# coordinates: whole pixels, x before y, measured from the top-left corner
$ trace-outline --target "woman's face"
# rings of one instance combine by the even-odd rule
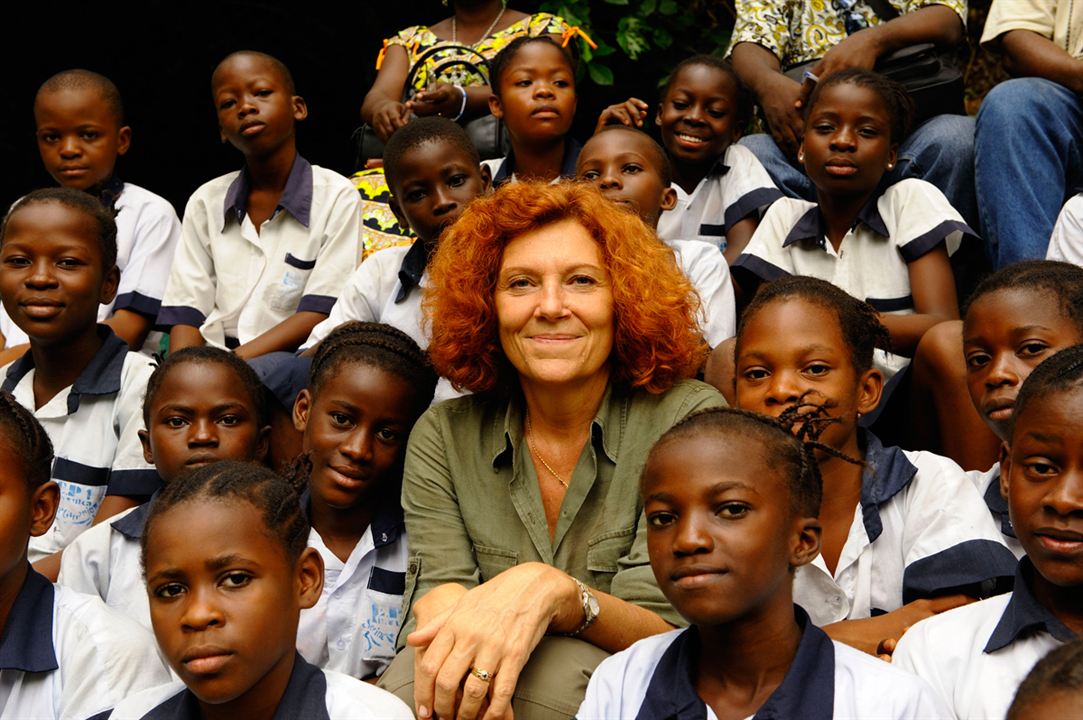
[[[557,385],[608,380],[608,361],[614,344],[615,321],[611,280],[598,244],[585,228],[575,220],[563,220],[530,231],[512,239],[505,248],[497,281],[495,305],[503,351],[524,382]]]

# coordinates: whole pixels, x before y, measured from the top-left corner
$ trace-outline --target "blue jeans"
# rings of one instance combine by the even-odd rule
[[[972,117],[957,115],[940,115],[932,118],[914,131],[900,147],[895,168],[885,176],[884,184],[889,185],[906,178],[920,178],[937,186],[971,226],[976,225],[977,215],[974,188],[973,162],[974,146],[974,121]],[[779,188],[788,196],[816,201],[815,188],[811,181],[800,167],[791,163],[768,134],[754,134],[741,139],[739,143],[751,149]]]
[[[1059,212],[1067,196],[1073,193],[1083,173],[1080,144],[1083,139],[1083,103],[1077,95],[1059,84],[1040,78],[1018,78],[999,84],[987,95],[978,114],[975,144],[977,192],[980,199],[981,229],[997,269],[1018,260],[1044,258],[1051,233]]]

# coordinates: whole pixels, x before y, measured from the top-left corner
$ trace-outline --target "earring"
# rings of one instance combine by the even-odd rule
[[[895,165],[894,163],[889,163],[887,166],[887,170],[889,171],[893,170],[893,169]]]
[[[799,163],[803,163],[804,161],[804,154],[803,152],[799,152],[797,158]]]

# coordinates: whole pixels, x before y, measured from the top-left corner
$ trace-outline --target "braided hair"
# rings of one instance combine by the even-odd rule
[[[22,461],[28,487],[33,490],[50,480],[54,456],[52,443],[45,430],[31,412],[17,401],[12,394],[6,391],[0,391],[0,431],[7,446]]]
[[[1034,400],[1072,389],[1083,387],[1083,345],[1076,345],[1057,352],[1039,364],[1024,382],[1017,395],[1011,421],[1011,433],[1014,437],[1016,424],[1028,405]]]
[[[891,143],[901,144],[910,133],[914,119],[915,109],[913,100],[901,84],[883,75],[866,69],[850,68],[830,75],[820,80],[812,92],[805,109],[806,123],[823,92],[829,88],[838,85],[848,84],[867,89],[878,95],[890,118]]]
[[[178,366],[186,364],[215,364],[220,365],[233,372],[248,396],[255,410],[258,427],[270,425],[270,406],[266,389],[251,366],[231,352],[210,346],[196,346],[183,349],[169,354],[165,360],[158,364],[148,380],[142,408],[144,427],[150,430],[150,416],[158,393],[168,374]]]
[[[280,542],[289,561],[295,562],[306,547],[310,528],[309,522],[302,509],[298,492],[287,480],[266,467],[253,462],[222,460],[183,475],[166,485],[151,505],[141,540],[143,567],[146,568],[147,544],[153,524],[164,514],[173,508],[186,502],[201,500],[221,501],[233,506],[240,502],[247,502],[260,513],[265,529]]]
[[[549,44],[558,50],[566,57],[571,74],[571,80],[574,84],[577,62],[574,43],[568,48],[564,47],[550,36],[546,35],[531,36],[525,35],[513,40],[499,52],[490,62],[489,83],[493,94],[499,98],[501,93],[500,85],[502,77],[508,70],[512,61],[521,48],[529,44],[540,43]]]
[[[1078,698],[1083,698],[1083,638],[1078,638],[1054,648],[1037,662],[1019,686],[1006,716],[1007,720],[1021,720],[1031,716],[1032,705],[1060,693],[1069,693]]]
[[[979,283],[967,301],[963,315],[964,319],[975,302],[987,295],[1006,290],[1023,290],[1046,294],[1057,301],[1062,315],[1074,323],[1079,331],[1083,335],[1083,268],[1066,262],[1046,260],[1029,260],[1011,264],[988,276]]]

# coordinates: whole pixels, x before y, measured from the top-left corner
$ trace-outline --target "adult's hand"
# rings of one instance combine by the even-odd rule
[[[802,139],[804,122],[800,108],[800,102],[802,98],[802,85],[780,73],[771,81],[772,89],[760,96],[760,102],[772,136],[779,147],[788,157],[795,158]]]
[[[394,131],[405,125],[409,118],[410,112],[409,108],[401,102],[393,101],[384,101],[373,112],[372,125],[377,135],[382,142],[386,142]]]
[[[417,649],[419,658],[415,665],[414,692],[418,717],[469,720],[478,717],[487,699],[489,704],[483,715],[487,720],[512,717],[511,700],[521,671],[534,649],[550,627],[575,627],[574,611],[580,608],[577,586],[567,574],[544,563],[526,563],[512,568],[455,598],[455,593],[449,589],[425,608],[419,620],[420,627],[407,637],[407,643]],[[492,673],[488,683],[470,672],[472,668]],[[440,605],[447,605],[441,612],[425,617]]]
[[[434,83],[417,93],[406,105],[408,110],[419,116],[439,116],[451,119],[457,118],[463,106],[464,91],[451,84],[445,83]]]
[[[822,79],[843,70],[854,68],[872,70],[880,56],[884,51],[880,41],[881,36],[877,28],[867,28],[850,35],[831,48],[813,68],[812,73]],[[802,107],[806,102],[815,84],[803,84]]]

